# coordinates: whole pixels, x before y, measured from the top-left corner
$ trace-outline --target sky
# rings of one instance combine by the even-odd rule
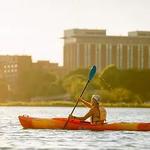
[[[128,31],[143,30],[150,30],[150,0],[0,0],[0,55],[32,55],[33,61],[42,60],[48,60],[51,62],[59,63],[59,65],[63,65],[63,41],[62,37],[65,29],[81,28],[82,29],[106,29],[108,35],[127,35]]]

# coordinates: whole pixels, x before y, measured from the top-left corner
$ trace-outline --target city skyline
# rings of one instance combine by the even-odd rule
[[[150,30],[150,22],[147,14],[150,14],[149,6],[150,2],[147,0],[133,0],[129,1],[109,0],[70,0],[62,0],[64,1],[56,0],[6,0],[4,1],[0,0],[0,21],[1,19],[0,28],[0,55],[32,55],[33,61],[42,60],[50,60],[50,62],[58,62],[61,66],[63,63],[63,42],[65,42],[61,38],[65,29],[79,28],[94,29],[106,29],[108,35],[127,35],[128,31],[143,30]]]

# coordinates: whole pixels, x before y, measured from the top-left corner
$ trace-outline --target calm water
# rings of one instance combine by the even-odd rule
[[[150,132],[145,132],[123,131],[101,131],[97,132],[93,131],[79,131],[57,130],[42,130],[22,129],[18,121],[17,115],[21,115],[26,114],[36,117],[65,117],[71,112],[72,108],[60,107],[0,107],[0,149],[59,149],[85,149],[85,150],[89,149],[110,150],[135,150],[133,149],[141,150],[150,149]],[[150,109],[121,108],[107,108],[108,114],[108,122],[127,121],[135,121],[150,122]],[[79,115],[83,115],[87,109],[83,108],[77,108],[74,114]]]

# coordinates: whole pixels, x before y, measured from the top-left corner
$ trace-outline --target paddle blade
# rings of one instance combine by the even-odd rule
[[[89,76],[89,80],[92,80],[96,72],[96,67],[97,66],[93,65],[90,71]]]

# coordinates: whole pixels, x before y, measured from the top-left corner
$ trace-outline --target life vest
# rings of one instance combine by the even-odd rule
[[[99,107],[100,115],[100,122],[105,122],[106,120],[107,114],[106,109],[102,106]]]
[[[100,106],[98,109],[97,114],[94,110],[93,112],[93,115],[91,117],[91,122],[94,123],[104,123],[106,120],[106,114],[107,116],[106,109],[104,107]]]

